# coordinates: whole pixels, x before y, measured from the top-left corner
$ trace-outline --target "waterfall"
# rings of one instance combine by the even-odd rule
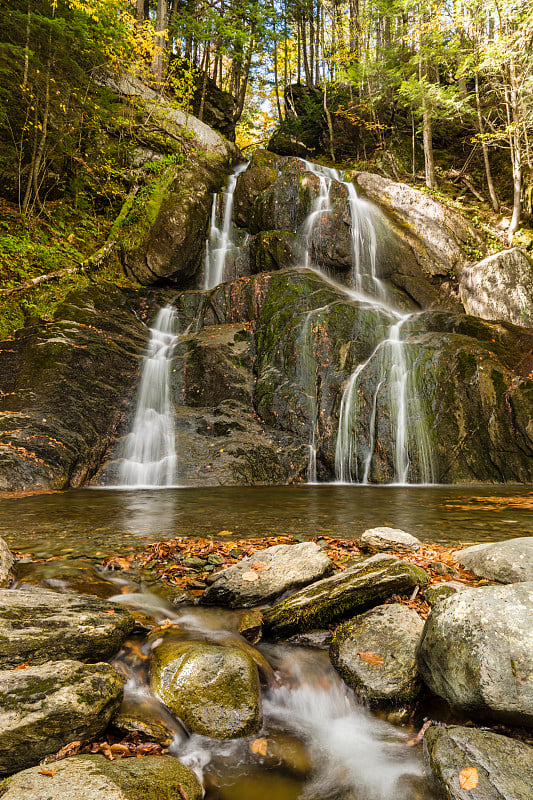
[[[405,484],[413,480],[425,483],[433,482],[434,476],[431,447],[423,410],[413,378],[409,353],[410,346],[402,338],[402,330],[412,315],[401,314],[394,307],[385,283],[380,279],[377,269],[377,237],[373,219],[374,209],[368,201],[358,196],[354,185],[336,170],[304,161],[306,169],[319,178],[319,192],[312,209],[302,227],[305,255],[303,266],[313,269],[331,282],[331,278],[318,265],[310,266],[309,252],[313,235],[322,218],[322,214],[331,212],[330,194],[332,183],[337,182],[346,187],[350,212],[352,245],[351,291],[339,285],[351,298],[387,315],[391,321],[387,334],[367,360],[356,367],[346,384],[341,399],[335,456],[336,481],[344,483],[369,483],[372,475],[372,464],[378,442],[377,427],[381,416],[388,418],[391,431],[393,483]],[[376,370],[376,387],[373,393],[367,431],[362,430],[360,395],[363,382],[371,370]],[[316,480],[316,437],[309,443],[313,453],[313,461],[309,463],[308,480]],[[315,399],[311,428],[315,437],[317,412]]]
[[[175,346],[179,337],[177,333],[177,314],[173,305],[167,305],[159,311],[150,330],[150,337],[147,350],[142,367],[135,414],[132,430],[126,438],[120,468],[120,484],[129,487],[154,486],[169,486],[175,483],[177,461],[175,447],[174,416],[170,393],[171,362]]]
[[[238,176],[248,168],[248,162],[237,166],[229,177],[228,184],[222,195],[222,203],[219,194],[214,193],[213,200],[209,233],[206,244],[204,284],[203,288],[207,290],[211,289],[223,282],[227,256],[229,252],[236,248],[232,235],[233,229],[233,202]]]

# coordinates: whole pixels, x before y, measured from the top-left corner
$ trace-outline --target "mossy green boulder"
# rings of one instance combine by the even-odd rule
[[[224,647],[200,642],[178,641],[170,639],[159,646],[154,652],[150,672],[150,682],[152,690],[183,722],[189,731],[219,739],[231,739],[250,735],[259,729],[262,719],[259,680],[257,668],[251,657],[239,647]]]
[[[0,785],[0,797],[4,800],[71,800],[155,800],[180,800],[186,796],[189,800],[202,800],[203,790],[194,772],[170,756],[120,759],[112,762],[100,755],[79,755],[52,764],[53,776],[42,775],[40,767],[33,767],[17,774]]]
[[[295,593],[265,611],[263,617],[265,631],[280,636],[286,636],[299,631],[326,627],[331,622],[345,618],[376,605],[394,594],[410,593],[417,586],[425,586],[429,579],[427,573],[422,569],[387,555],[377,555],[361,561],[351,567],[328,578],[323,579]]]

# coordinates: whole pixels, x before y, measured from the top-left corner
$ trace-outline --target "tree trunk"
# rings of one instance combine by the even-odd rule
[[[496,193],[492,177],[487,143],[483,137],[484,132],[479,89],[479,79],[477,71],[475,73],[475,91],[478,125],[484,162],[488,190],[493,210],[497,213],[499,210],[499,202]]]
[[[434,163],[432,140],[432,120],[430,110],[426,98],[425,93],[423,93],[422,104],[423,130],[423,142],[425,170],[425,179],[427,188],[434,189],[436,185]],[[419,77],[421,81],[427,74],[427,68],[424,61],[421,56],[419,64]]]
[[[513,183],[513,212],[511,221],[508,232],[508,241],[511,245],[514,234],[518,229],[520,223],[521,211],[521,195],[522,183],[520,118],[518,102],[517,81],[514,62],[511,58],[509,65],[510,91],[510,100],[512,123],[512,127],[510,135],[512,139],[512,161]]]
[[[166,24],[168,8],[167,0],[157,0],[157,6],[155,26],[156,30],[155,40],[154,44],[155,48],[152,66],[153,73],[157,84],[161,87],[163,80],[166,56]]]

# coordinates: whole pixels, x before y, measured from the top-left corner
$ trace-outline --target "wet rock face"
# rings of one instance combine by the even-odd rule
[[[498,319],[533,328],[533,262],[527,254],[518,248],[513,248],[493,255],[462,270],[459,287],[461,299],[467,313],[485,319]]]
[[[331,561],[324,551],[316,544],[311,541],[294,545],[278,545],[264,550],[217,574],[215,581],[207,588],[201,599],[202,604],[227,606],[235,608],[240,607],[248,607],[261,604],[291,589],[298,588],[321,578],[332,569]]]
[[[421,684],[416,666],[416,651],[424,625],[421,619],[415,611],[401,604],[391,604],[379,606],[340,625],[336,630],[330,648],[330,656],[333,664],[346,683],[373,706],[411,704],[417,695]],[[376,655],[380,660],[373,664],[364,659]]]
[[[0,774],[5,775],[39,763],[43,757],[53,754],[69,742],[92,740],[101,734],[120,705],[123,691],[123,679],[109,664],[96,664],[88,665],[75,661],[57,661],[52,663],[28,667],[20,671],[0,670]]]
[[[42,488],[58,489],[84,484],[97,469],[121,419],[127,397],[124,387],[134,387],[140,358],[145,342],[145,328],[133,312],[139,301],[138,293],[120,290],[111,284],[102,283],[70,294],[56,312],[54,320],[43,327],[20,330],[14,340],[0,343],[0,490],[18,490]]]
[[[121,606],[84,595],[60,594],[42,589],[33,588],[26,590],[18,589],[0,590],[0,666],[7,668],[26,662],[38,664],[54,659],[100,660],[111,657],[119,648],[126,637],[134,628],[134,617]]]
[[[7,545],[4,540],[0,538],[0,589],[9,586],[13,577],[11,571],[14,563],[14,559]]]
[[[482,718],[502,720],[514,724],[532,725],[533,721],[533,684],[531,680],[531,654],[533,650],[533,582],[497,587],[486,586],[462,591],[434,605],[426,623],[417,655],[418,668],[424,680],[433,692],[446,699],[452,707]]]
[[[426,732],[424,738],[424,750],[426,759],[432,771],[439,791],[446,800],[529,800],[533,783],[533,748],[517,740],[490,732],[459,726],[432,726]],[[474,789],[461,788],[458,777],[464,768],[476,768],[478,783]]]
[[[387,555],[377,555],[361,561],[342,572],[317,582],[291,595],[265,611],[264,616],[264,630],[279,636],[285,636],[300,631],[304,631],[327,626],[330,622],[345,618],[376,605],[393,594],[400,594],[410,592],[417,586],[425,586],[429,580],[425,571]]]
[[[523,537],[503,542],[472,546],[456,553],[456,557],[459,562],[477,576],[502,583],[511,583],[527,581],[533,581],[533,537]]]
[[[168,640],[156,649],[153,656],[150,673],[151,689],[183,722],[189,731],[220,739],[229,739],[250,735],[259,729],[262,719],[258,671],[250,655],[238,647],[224,647],[196,642],[184,642]]]
[[[194,772],[170,756],[122,759],[111,762],[100,755],[80,755],[63,760],[53,764],[54,774],[52,778],[42,775],[38,766],[28,769],[10,778],[2,796],[4,800],[44,800],[88,800],[104,797],[108,800],[162,800],[162,798],[187,796],[191,800],[202,800],[203,790]]]

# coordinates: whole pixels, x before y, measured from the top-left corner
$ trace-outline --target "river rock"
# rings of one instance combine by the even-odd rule
[[[467,589],[440,602],[433,607],[425,625],[417,655],[418,670],[431,690],[448,701],[452,707],[476,716],[497,719],[514,724],[532,725],[533,721],[533,582],[499,586],[486,586],[475,589]]]
[[[423,545],[417,538],[410,534],[401,530],[384,526],[366,530],[362,535],[359,542],[361,549],[372,552],[376,552],[388,550],[403,551],[410,552],[419,550]]]
[[[533,748],[517,740],[490,732],[468,727],[454,726],[432,726],[426,732],[424,738],[424,753],[433,773],[437,786],[445,800],[530,800],[533,783]],[[472,789],[462,789],[459,782],[459,776],[462,769],[473,768],[477,769],[478,785]]]
[[[394,594],[411,593],[415,586],[425,586],[428,581],[428,575],[424,570],[387,555],[376,555],[361,561],[349,568],[302,589],[264,612],[264,629],[279,636],[286,636],[298,631],[315,629],[327,626],[331,622],[353,615],[377,604]]]
[[[438,601],[446,598],[468,588],[466,585],[457,581],[446,581],[441,583],[435,584],[427,588],[424,592],[423,596],[427,603],[431,606],[435,605]]]
[[[201,599],[203,604],[237,607],[248,607],[261,604],[291,589],[298,588],[321,578],[332,570],[332,563],[326,553],[314,542],[304,542],[299,544],[274,546],[261,551],[218,573],[215,580],[205,591]]]
[[[227,739],[247,736],[257,731],[261,723],[261,708],[258,670],[250,656],[238,647],[226,647],[196,642],[182,642],[169,640],[158,646],[154,653],[150,671],[150,682],[153,691],[183,722],[190,731],[219,739]]]
[[[14,563],[14,559],[5,541],[0,538],[0,588],[8,587],[13,578],[11,571]]]
[[[416,666],[416,652],[424,625],[417,612],[401,604],[388,604],[379,606],[340,625],[336,630],[330,648],[330,657],[336,669],[347,684],[372,705],[379,706],[386,704],[400,705],[411,704],[418,693],[421,684]],[[368,654],[378,656],[383,662],[376,664],[369,663],[364,657]]]
[[[477,576],[505,584],[518,582],[533,581],[533,537],[523,537],[496,543],[476,545],[459,551],[455,554],[456,559],[465,567]]]
[[[259,157],[259,153],[255,153],[253,161],[247,170],[238,176],[234,194],[234,220],[238,226],[246,228],[250,227],[253,207],[257,197],[271,185],[278,178],[275,163],[263,163],[269,161],[267,153],[264,161]]]
[[[170,756],[121,759],[112,762],[100,755],[80,755],[54,763],[45,768],[53,769],[53,776],[43,775],[40,767],[34,767],[19,773],[8,779],[2,788],[5,792],[2,796],[3,800],[89,800],[160,800],[164,798],[181,798],[186,797],[190,800],[202,800],[203,790],[194,772]]]
[[[0,590],[0,667],[11,667],[25,662],[39,664],[51,659],[102,660],[110,657],[117,651],[128,634],[133,630],[135,623],[134,617],[129,612],[119,605],[88,596],[71,594],[61,594],[39,588]]]
[[[459,287],[461,299],[467,313],[484,319],[503,320],[531,328],[533,327],[533,262],[530,256],[517,247],[491,255],[478,263],[464,269],[461,275]]]
[[[103,663],[87,665],[76,661],[55,661],[50,663],[18,670],[0,670],[0,775],[5,775],[38,763],[43,757],[54,753],[71,741],[90,741],[101,734],[120,705],[123,691],[123,678],[108,664]]]

